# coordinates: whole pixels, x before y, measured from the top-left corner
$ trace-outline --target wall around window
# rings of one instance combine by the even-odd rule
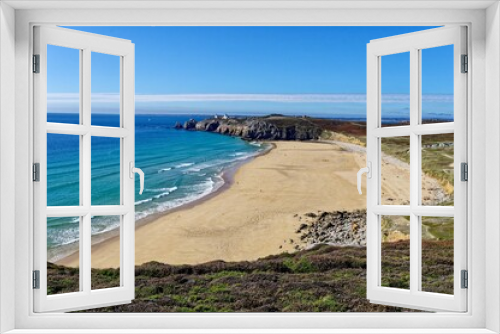
[[[487,194],[485,203],[486,233],[486,247],[488,254],[492,254],[492,260],[497,263],[488,263],[485,270],[486,284],[486,327],[496,332],[500,332],[500,307],[499,303],[500,297],[500,245],[498,237],[500,233],[500,205],[500,176],[499,172],[500,160],[500,112],[500,60],[500,6],[497,2],[486,10],[486,85],[487,89],[485,98],[486,106],[486,141],[485,145],[486,153],[485,160],[487,180],[485,188]]]
[[[313,324],[318,328],[348,327],[354,325],[359,328],[397,328],[410,320],[413,327],[429,328],[443,326],[484,328],[485,323],[493,329],[497,326],[499,298],[498,291],[498,274],[500,266],[498,248],[499,238],[498,227],[488,228],[499,221],[498,202],[500,191],[500,182],[485,182],[485,161],[492,161],[491,171],[498,173],[498,161],[500,142],[497,135],[492,142],[488,136],[498,127],[497,117],[493,122],[486,121],[486,116],[492,116],[499,111],[498,91],[500,91],[498,66],[500,62],[498,51],[498,10],[491,15],[485,31],[485,10],[458,10],[454,9],[436,10],[338,10],[308,9],[303,9],[252,9],[240,10],[206,9],[160,10],[21,10],[16,12],[16,87],[15,124],[11,110],[7,124],[0,126],[0,130],[8,126],[15,128],[16,168],[15,182],[16,203],[15,235],[16,249],[13,253],[13,215],[7,220],[1,219],[2,242],[0,252],[0,267],[2,274],[0,285],[1,298],[0,311],[3,316],[9,316],[15,302],[16,327],[21,328],[62,328],[90,326],[94,328],[135,328],[138,323],[147,322],[151,328],[177,327],[188,326],[202,328],[236,328],[241,327],[282,328],[287,327],[304,328]],[[69,25],[100,24],[121,25],[146,24],[173,25],[246,25],[347,25],[357,21],[367,25],[385,23],[414,25],[418,23],[471,23],[472,60],[471,69],[474,74],[470,80],[473,88],[472,98],[469,102],[472,111],[469,115],[469,130],[474,139],[470,146],[473,164],[471,175],[474,185],[468,196],[474,200],[468,217],[474,222],[474,229],[469,230],[474,246],[469,248],[471,253],[470,268],[472,273],[469,294],[474,314],[461,316],[452,315],[426,316],[424,320],[420,316],[410,317],[403,315],[372,316],[364,321],[357,315],[335,317],[331,316],[310,316],[309,320],[295,315],[285,316],[234,316],[206,315],[193,321],[193,316],[152,317],[140,316],[117,316],[109,321],[109,316],[82,316],[77,319],[63,315],[35,316],[29,312],[31,308],[30,271],[30,223],[32,219],[30,211],[30,154],[31,112],[30,99],[30,22]],[[3,165],[4,146],[11,150],[10,159],[14,156],[13,140],[0,140],[0,172]],[[14,290],[14,281],[4,280],[5,269],[15,271],[12,259],[16,259],[15,274],[18,278]],[[485,280],[485,253],[491,250],[493,255],[488,264],[493,277]],[[4,89],[13,89],[14,74],[6,76],[2,73],[3,80],[11,84],[11,88],[0,86],[0,93],[4,104]],[[492,200],[488,201],[497,213],[491,213],[485,205],[485,185]],[[4,192],[12,196],[13,190],[4,190],[3,183],[0,195],[0,209],[4,208]],[[485,36],[495,36],[492,26],[496,29],[496,41],[490,41],[485,52]],[[486,72],[491,81],[485,98]],[[487,304],[491,311],[485,312],[485,291],[488,291]],[[487,230],[493,232],[485,245],[484,241]],[[6,52],[4,41],[0,40],[2,52]],[[2,171],[0,181],[7,177]],[[0,104],[0,118],[4,109]],[[11,317],[7,324],[13,324]]]
[[[0,2],[0,223],[0,307],[0,333],[14,328],[14,309],[11,304],[15,297],[13,286],[15,286],[14,273],[14,257],[6,254],[14,254],[14,245],[13,238],[15,226],[15,207],[14,203],[15,183],[14,173],[15,165],[14,136],[14,106],[15,87],[14,83],[15,57],[14,53],[15,47],[15,11],[9,6]]]

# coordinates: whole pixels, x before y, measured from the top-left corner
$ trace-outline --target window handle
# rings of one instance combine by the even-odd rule
[[[357,187],[359,194],[362,194],[361,187],[361,177],[363,173],[367,173],[367,178],[370,179],[371,177],[371,162],[367,162],[367,167],[363,168],[360,169],[357,173]]]
[[[140,190],[139,194],[142,194],[144,189],[144,173],[141,169],[137,168],[134,167],[134,163],[132,162],[129,163],[130,178],[133,179],[134,179],[134,174],[137,173],[139,174],[140,178]]]

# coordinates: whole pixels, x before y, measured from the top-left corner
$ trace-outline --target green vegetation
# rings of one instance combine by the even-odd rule
[[[316,271],[314,266],[307,258],[303,257],[298,259],[294,258],[289,258],[284,260],[283,263],[292,273],[308,273]]]
[[[47,269],[50,274],[48,275],[47,294],[50,295],[62,293],[76,292],[79,291],[79,268],[71,268],[59,266],[49,263],[47,264]]]
[[[422,230],[423,236],[430,236],[430,238],[434,238],[438,240],[453,240],[454,236],[454,218],[450,217],[422,217],[423,232]]]
[[[410,310],[373,304],[365,299],[366,289],[366,249],[359,247],[341,247],[322,245],[312,249],[295,253],[271,256],[252,262],[227,262],[217,261],[193,266],[187,265],[174,266],[153,262],[147,263],[136,267],[136,299],[130,304],[91,310],[86,312],[348,312],[401,312]],[[423,284],[425,291],[450,291],[453,285],[453,263],[450,256],[453,252],[453,243],[448,241],[426,241],[424,245],[423,272]],[[383,244],[383,283],[404,288],[408,286],[408,272],[405,266],[408,260],[409,245],[407,241]],[[49,264],[49,282],[51,291],[78,291],[78,270]],[[93,269],[92,274],[93,286],[116,286],[119,282],[119,277],[109,273],[118,273],[118,269]]]

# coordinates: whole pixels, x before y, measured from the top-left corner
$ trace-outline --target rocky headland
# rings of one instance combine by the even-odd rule
[[[204,120],[198,121],[191,119],[182,124],[178,122],[175,126],[176,129],[182,129],[192,131],[201,131],[217,133],[225,135],[240,137],[246,140],[315,140],[319,138],[323,131],[322,127],[316,124],[309,117],[293,117],[277,115],[269,115],[271,116],[259,117],[231,118],[209,118]]]

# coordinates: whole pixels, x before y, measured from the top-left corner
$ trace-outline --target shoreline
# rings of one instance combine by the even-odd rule
[[[306,221],[301,218],[311,213],[360,210],[366,208],[366,198],[358,194],[356,187],[356,173],[360,167],[366,165],[363,149],[343,143],[312,141],[274,141],[273,147],[234,166],[224,173],[225,184],[215,191],[200,199],[173,209],[165,213],[147,217],[138,223],[135,230],[135,265],[153,261],[175,265],[186,264],[190,265],[220,260],[228,262],[237,261],[252,261],[266,256],[295,251],[307,244],[297,232]],[[383,185],[382,191],[385,197],[392,198],[395,205],[402,205],[409,195],[409,188],[405,182],[409,172],[408,166],[387,161],[382,163],[387,171],[387,181]],[[92,246],[92,268],[115,268],[119,266],[120,244],[118,236]],[[56,263],[72,267],[78,265],[78,252]],[[429,182],[426,177],[425,186],[435,186],[438,181]]]
[[[234,177],[235,175],[241,167],[259,157],[267,155],[271,151],[277,147],[274,143],[262,142],[268,146],[264,150],[243,160],[236,162],[236,164],[222,171],[219,177],[221,177],[223,181],[222,185],[209,193],[201,197],[173,208],[160,212],[156,212],[139,219],[135,221],[135,230],[158,219],[181,210],[190,209],[205,202],[229,189],[234,182]],[[48,261],[57,264],[68,261],[73,261],[78,258],[79,249],[78,248],[78,242],[74,242],[69,244],[58,246],[61,248],[69,248],[66,252],[61,252],[66,254],[59,257],[54,261]],[[97,234],[92,236],[91,244],[92,248],[100,246],[98,245],[119,237],[119,226],[111,230]]]
[[[303,243],[296,231],[303,222],[301,216],[311,212],[361,209],[365,206],[365,200],[357,193],[354,174],[360,167],[360,153],[346,151],[334,144],[321,143],[317,141],[273,141],[274,147],[261,153],[258,160],[253,158],[225,173],[226,186],[202,200],[180,207],[163,215],[151,217],[136,226],[135,265],[153,261],[171,264],[195,264],[218,260],[227,261],[250,261],[270,255],[296,251]],[[119,266],[119,237],[114,237],[92,247],[92,268],[115,268]],[[67,266],[78,266],[78,255],[74,254],[56,263]],[[337,167],[332,170],[332,164]]]
[[[241,167],[257,158],[265,155],[275,148],[274,144],[270,143],[269,147],[255,155],[247,158],[238,162],[233,166],[223,171],[220,176],[223,180],[223,184],[219,187],[206,195],[194,200],[180,205],[162,212],[157,212],[140,219],[135,222],[136,229],[166,215],[174,213],[178,211],[192,208],[220,194],[229,189],[234,182],[234,177],[235,175]]]

